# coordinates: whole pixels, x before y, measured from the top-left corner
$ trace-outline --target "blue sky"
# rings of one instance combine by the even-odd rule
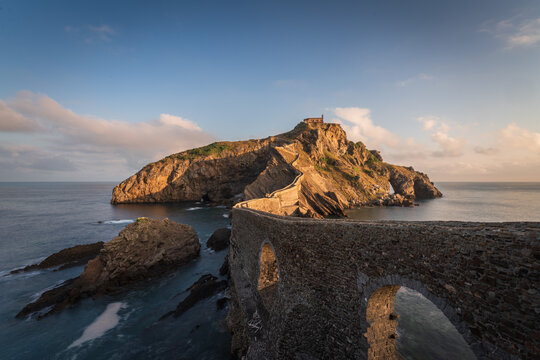
[[[0,166],[0,181],[65,180],[122,180],[145,164],[167,154],[214,141],[262,137],[289,130],[304,117],[325,114],[326,119],[342,122],[351,140],[363,140],[370,148],[379,148],[387,161],[414,166],[438,180],[496,181],[540,181],[540,1],[521,0],[437,1],[144,1],[0,1]]]

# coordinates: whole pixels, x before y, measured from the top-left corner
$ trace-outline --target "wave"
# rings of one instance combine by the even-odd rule
[[[50,269],[38,269],[30,271],[25,272],[21,272],[13,274],[12,275],[11,271],[14,270],[22,269],[19,267],[11,270],[1,271],[0,274],[0,282],[8,281],[14,279],[23,279],[35,276],[49,270]]]
[[[53,289],[62,285],[66,280],[60,280],[55,283],[55,284],[44,289],[34,294],[30,297],[30,302],[34,302],[39,299],[42,294],[49,290]]]
[[[118,220],[113,220],[101,221],[98,223],[103,224],[110,224],[114,225],[119,224],[128,224],[133,223],[137,220],[131,219],[122,219]]]
[[[104,312],[95,319],[84,331],[80,338],[74,341],[68,348],[68,349],[79,346],[87,342],[101,337],[108,331],[112,329],[118,325],[120,318],[118,315],[119,310],[126,307],[127,304],[120,302],[115,302],[108,305]]]
[[[185,209],[188,211],[192,211],[197,210],[204,209],[204,207],[192,207]]]
[[[223,214],[222,216],[225,218],[229,218],[229,214]]]

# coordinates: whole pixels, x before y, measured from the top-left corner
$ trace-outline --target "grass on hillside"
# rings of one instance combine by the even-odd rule
[[[182,153],[173,155],[171,156],[182,160],[194,159],[205,156],[217,155],[221,154],[225,150],[233,149],[232,148],[231,144],[216,142],[203,147],[192,149]]]

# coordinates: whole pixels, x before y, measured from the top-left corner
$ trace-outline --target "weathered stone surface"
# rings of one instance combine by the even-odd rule
[[[219,251],[225,249],[229,246],[229,241],[231,230],[227,228],[220,228],[215,231],[211,236],[207,242],[206,246],[216,251]]]
[[[231,298],[227,322],[233,333],[232,350],[236,355],[254,359],[260,358],[273,359],[303,358],[320,359],[368,359],[368,351],[372,352],[371,358],[400,357],[391,351],[396,339],[391,336],[398,317],[393,312],[393,292],[401,286],[416,290],[434,303],[456,327],[479,359],[536,359],[540,345],[538,334],[538,310],[540,303],[540,223],[399,222],[395,221],[373,222],[342,220],[316,220],[277,216],[246,209],[234,209],[229,259],[231,278]],[[265,301],[265,288],[258,290],[261,273],[261,251],[265,243],[271,244],[276,257],[279,276],[273,301]]]
[[[189,289],[190,293],[183,301],[179,303],[176,309],[162,316],[160,320],[172,315],[175,317],[179,317],[201,300],[212,296],[223,290],[227,287],[227,280],[217,281],[216,277],[210,274],[202,275]]]
[[[106,243],[98,256],[88,262],[84,271],[79,277],[57,288],[44,293],[37,301],[28,305],[18,313],[16,317],[22,317],[54,304],[48,312],[40,317],[56,312],[86,297],[114,293],[133,283],[159,276],[188,262],[198,256],[200,248],[198,237],[194,229],[190,226],[173,222],[168,220],[156,220],[144,218],[140,218],[134,223],[129,225],[121,231],[117,237]]]
[[[205,147],[172,155],[149,165],[114,188],[111,203],[150,202],[172,202],[204,199],[215,202],[236,203],[242,200],[251,201],[243,206],[277,214],[319,218],[330,215],[344,216],[344,209],[369,204],[374,200],[383,198],[389,193],[389,181],[393,184],[396,192],[412,201],[416,198],[433,198],[442,196],[425,175],[411,169],[384,163],[376,150],[369,151],[361,142],[355,143],[348,140],[344,131],[339,124],[302,122],[289,132],[259,140],[214,143]]]
[[[415,205],[413,200],[411,200],[411,198],[403,196],[399,194],[389,194],[389,195],[383,198],[379,199],[377,199],[371,202],[371,205],[380,206],[402,206],[411,207]]]
[[[441,197],[442,193],[435,187],[426,174],[416,171],[411,167],[393,166],[388,168],[389,170],[390,176],[389,180],[396,193],[411,199],[427,199]]]
[[[103,242],[98,242],[96,243],[80,245],[64,249],[51,255],[38,264],[29,265],[24,268],[18,269],[11,271],[12,274],[16,273],[61,266],[61,269],[85,264],[91,259],[98,255],[104,244]]]

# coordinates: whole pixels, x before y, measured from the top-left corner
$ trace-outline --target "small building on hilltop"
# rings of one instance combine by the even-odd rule
[[[305,123],[312,124],[320,123],[324,123],[324,115],[320,115],[322,116],[319,118],[306,118],[302,121]]]

